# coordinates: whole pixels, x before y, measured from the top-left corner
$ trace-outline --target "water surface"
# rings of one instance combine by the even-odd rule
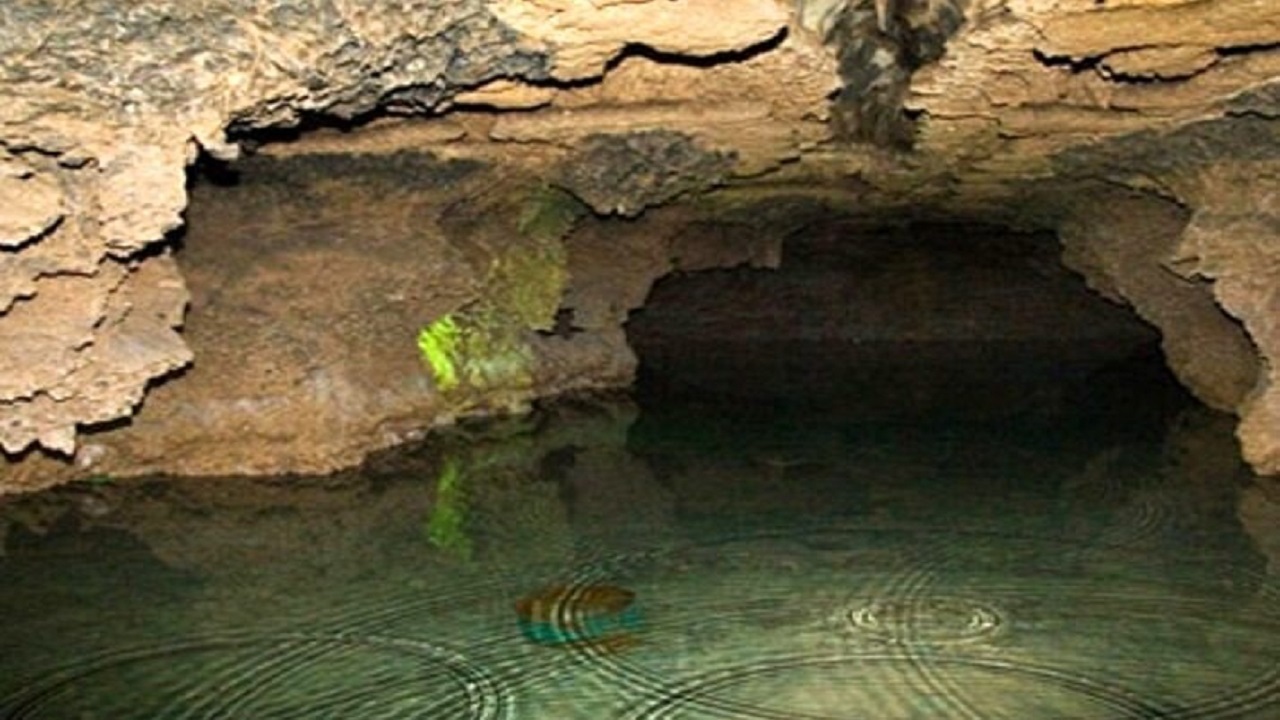
[[[688,393],[642,396],[643,411],[626,399],[563,402],[521,419],[468,426],[445,438],[378,456],[361,470],[324,477],[123,480],[82,484],[0,505],[0,613],[0,718],[455,718],[784,719],[1280,718],[1279,492],[1240,466],[1229,420],[1122,381],[1126,395],[1062,393],[1052,410],[875,418],[858,409],[859,388],[767,402]]]

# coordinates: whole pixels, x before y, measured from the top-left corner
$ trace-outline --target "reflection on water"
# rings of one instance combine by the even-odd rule
[[[1191,408],[1169,413],[1056,412],[1047,417],[880,423],[806,405],[749,406],[669,397],[638,412],[628,401],[564,401],[527,418],[463,428],[443,439],[378,457],[360,471],[316,478],[123,481],[71,487],[1,505],[0,718],[875,718],[1272,718],[1280,716],[1279,492],[1242,472],[1228,420]]]

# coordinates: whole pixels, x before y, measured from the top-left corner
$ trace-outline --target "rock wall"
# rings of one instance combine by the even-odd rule
[[[1238,407],[1241,418],[1238,433],[1245,459],[1264,474],[1280,474],[1280,274],[1280,262],[1275,253],[1280,242],[1280,169],[1275,160],[1241,163],[1220,163],[1202,169],[1187,179],[1185,192],[1197,209],[1179,239],[1178,260],[1186,264],[1187,272],[1213,281],[1213,293],[1219,304],[1240,322],[1263,361],[1255,383]]]
[[[693,34],[673,32],[692,15],[710,17],[714,4],[696,0],[662,4],[659,12],[630,3],[541,3],[423,0],[380,9],[343,1],[309,0],[286,3],[239,0],[198,4],[163,0],[125,4],[101,0],[78,7],[71,21],[58,3],[13,3],[0,7],[0,197],[6,200],[0,225],[0,441],[8,464],[36,447],[70,457],[77,449],[77,431],[131,416],[151,382],[191,363],[192,353],[177,333],[187,294],[160,245],[180,225],[187,201],[185,168],[201,153],[230,160],[239,150],[225,139],[260,128],[290,128],[316,117],[356,119],[373,112],[413,113],[445,108],[459,96],[464,103],[507,82],[571,81],[600,72],[632,43],[691,56],[739,50],[773,38],[785,29],[788,12],[775,3],[759,0]]]
[[[220,171],[218,182],[197,182],[178,261],[191,298],[183,338],[198,359],[178,380],[155,388],[127,426],[82,435],[79,460],[84,472],[117,476],[153,472],[207,475],[326,472],[356,464],[370,451],[420,437],[427,430],[470,416],[524,410],[539,396],[623,387],[634,377],[635,360],[621,326],[631,310],[643,304],[653,281],[681,262],[710,267],[775,259],[780,235],[757,228],[755,239],[730,242],[680,232],[707,218],[686,210],[657,210],[633,221],[588,217],[582,205],[561,191],[549,191],[538,176],[474,159],[446,160],[421,152],[256,157]],[[426,331],[445,327],[454,335],[439,360],[419,346]]]
[[[535,44],[524,44],[479,2],[419,2],[403,6],[404,19],[393,23],[355,3],[230,1],[222,2],[81,3],[70,15],[61,3],[7,3],[0,10],[0,197],[5,198],[0,283],[0,375],[0,445],[6,453],[19,453],[34,445],[69,456],[76,448],[76,429],[129,416],[136,408],[149,382],[191,362],[191,352],[175,333],[187,296],[165,253],[152,249],[181,224],[187,202],[185,169],[199,150],[227,158],[237,151],[223,139],[226,127],[288,126],[310,111],[352,117],[390,99],[432,106],[454,88],[501,75],[546,76],[547,57]]]
[[[386,7],[341,0],[215,0],[208,2],[86,0],[75,5],[34,0],[0,5],[0,446],[5,454],[4,490],[54,481],[41,468],[45,452],[93,466],[102,450],[84,453],[78,433],[127,422],[151,388],[187,385],[229,361],[178,332],[190,288],[170,256],[188,204],[186,169],[199,157],[232,160],[243,146],[283,155],[408,151],[512,166],[520,177],[568,188],[595,213],[634,217],[656,204],[689,204],[704,228],[800,195],[813,206],[870,214],[949,214],[1063,229],[1081,268],[1164,330],[1172,365],[1208,403],[1240,412],[1245,453],[1261,472],[1280,472],[1275,310],[1274,155],[1252,151],[1273,146],[1280,99],[1280,16],[1265,2],[1035,0],[875,2],[871,0],[414,0]],[[1118,231],[1134,192],[1176,203],[1189,214],[1171,245],[1156,248],[1152,233]],[[370,434],[350,446],[313,456],[227,463],[246,471],[331,467],[355,459]],[[591,373],[601,383],[625,375],[629,354],[617,332],[596,334]],[[517,397],[593,383],[573,376],[576,361],[555,361],[498,406],[519,404]],[[1185,279],[1186,289],[1153,289],[1164,264]],[[340,397],[343,388],[317,375],[317,397]],[[519,215],[518,196],[489,203]],[[419,427],[457,414],[424,415],[413,413]],[[1185,296],[1179,309],[1163,306],[1157,297]],[[547,358],[564,349],[537,335]],[[194,368],[176,382],[158,383],[188,365]],[[528,182],[496,185],[524,193]]]
[[[1273,92],[1241,96],[1231,118],[1192,124],[1174,133],[1144,134],[1062,157],[1059,161],[1074,170],[1086,166],[1115,184],[1135,188],[1123,202],[1094,203],[1076,209],[1066,231],[1069,257],[1105,291],[1123,297],[1163,332],[1170,365],[1206,404],[1240,414],[1239,436],[1246,459],[1262,474],[1280,474],[1278,447],[1280,388],[1276,382],[1280,279],[1276,256],[1278,177],[1280,170],[1280,129],[1280,107]]]
[[[1257,381],[1258,363],[1243,329],[1220,311],[1208,284],[1192,282],[1168,269],[1180,234],[1187,223],[1186,212],[1170,202],[1139,195],[1110,198],[1109,202],[1082,211],[1062,226],[1066,262],[1087,277],[1101,294],[1127,302],[1142,318],[1161,330],[1163,350],[1168,363],[1184,384],[1205,404],[1226,412],[1234,411]]]

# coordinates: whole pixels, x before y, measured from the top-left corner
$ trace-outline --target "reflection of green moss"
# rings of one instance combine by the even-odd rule
[[[443,390],[449,390],[458,384],[457,370],[455,360],[458,355],[460,333],[457,324],[452,315],[446,315],[422,329],[418,337],[418,345],[423,356],[431,368],[438,386]]]
[[[427,534],[429,542],[437,548],[464,559],[470,559],[472,552],[471,540],[466,531],[467,519],[466,490],[458,464],[453,458],[447,458],[437,481],[435,505],[427,521]]]

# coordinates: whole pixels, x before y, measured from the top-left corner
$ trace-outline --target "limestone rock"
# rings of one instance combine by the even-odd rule
[[[228,127],[294,123],[305,112],[323,110],[339,116],[364,112],[381,102],[430,106],[462,87],[502,76],[546,77],[540,49],[515,42],[516,36],[475,0],[463,3],[421,0],[399,8],[396,22],[359,4],[345,2],[226,0],[196,6],[160,1],[129,4],[90,2],[69,15],[57,5],[7,2],[0,11],[0,151],[34,157],[28,169],[6,155],[0,187],[0,335],[5,336],[5,393],[0,396],[5,451],[14,452],[36,442],[49,449],[71,452],[75,426],[128,416],[149,381],[189,361],[190,353],[165,319],[112,318],[110,299],[121,279],[106,256],[137,264],[124,288],[183,283],[168,266],[147,270],[159,255],[138,256],[181,225],[186,203],[186,168],[200,150],[225,159],[237,153],[223,138]]]
[[[15,253],[0,253],[0,316],[19,298],[28,298],[35,294],[37,289],[36,281],[40,278],[61,275],[92,276],[97,270],[102,250],[91,228],[86,228],[82,217],[73,221],[60,224],[45,237],[33,245]]]
[[[0,248],[15,248],[32,241],[46,233],[65,216],[62,193],[50,179],[30,172],[20,174],[6,172],[7,168],[0,167],[0,207],[3,213],[0,217]]]
[[[776,36],[788,25],[788,12],[782,5],[770,0],[569,0],[498,0],[491,6],[496,15],[518,31],[559,48],[553,70],[555,77],[566,80],[601,74],[607,63],[628,45],[640,45],[669,54],[702,56],[747,48]]]
[[[625,135],[597,135],[585,139],[579,152],[569,159],[559,176],[559,182],[599,213],[634,217],[647,207],[660,205],[688,192],[707,189],[722,181],[732,164],[732,158],[698,148],[688,137],[676,133],[661,131],[649,131]]]
[[[1109,54],[1101,61],[1101,65],[1113,76],[1137,81],[1147,79],[1173,80],[1189,78],[1209,68],[1218,62],[1219,56],[1214,48],[1194,45],[1178,45],[1169,47],[1155,47],[1113,52]]]
[[[1210,286],[1177,277],[1167,266],[1175,253],[1174,247],[1187,221],[1183,212],[1172,203],[1135,196],[1094,198],[1061,228],[1067,264],[1129,303],[1140,316],[1162,331],[1162,346],[1171,369],[1196,396],[1212,408],[1233,412],[1258,380],[1258,365],[1246,334],[1216,306]]]
[[[453,98],[453,102],[458,105],[476,105],[501,109],[528,109],[543,106],[550,103],[558,93],[555,88],[535,86],[501,79],[489,82],[475,89],[460,93]]]
[[[186,302],[186,289],[171,260],[162,256],[133,269],[110,261],[93,277],[68,276],[42,281],[39,294],[14,306],[0,325],[0,441],[6,453],[19,453],[34,443],[68,455],[75,451],[77,425],[98,423],[129,415],[140,402],[148,382],[190,362],[191,354],[174,329],[180,325]]]
[[[1274,163],[1256,162],[1227,164],[1205,167],[1191,180],[1195,189],[1187,189],[1199,208],[1182,235],[1179,251],[1184,270],[1213,279],[1213,293],[1225,310],[1240,320],[1264,362],[1255,386],[1239,408],[1241,419],[1238,431],[1244,456],[1260,474],[1280,474],[1280,257],[1275,253],[1280,244],[1280,207],[1274,200],[1280,196],[1280,168]]]
[[[1001,178],[1031,179],[1052,176],[1053,156],[1131,133],[1171,129],[1223,112],[1238,95],[1264,88],[1280,75],[1280,54],[1269,48],[1280,35],[1275,14],[1254,3],[1230,4],[1156,0],[1138,0],[1117,6],[1035,0],[1021,0],[995,5],[971,4],[967,23],[948,41],[944,57],[914,73],[904,107],[919,116],[917,148],[926,154],[952,159],[945,170],[978,193],[996,192],[1007,202],[1017,191]]]
[[[193,158],[192,149],[185,144],[170,149],[147,145],[113,148],[112,156],[100,157],[97,203],[101,237],[111,255],[126,258],[162,238],[182,225],[181,213],[187,205],[185,167]]]
[[[1210,42],[1216,47],[1258,47],[1273,41],[1280,32],[1280,19],[1275,13],[1259,12],[1260,3],[1205,3],[1194,0],[1139,0],[1114,7],[1069,9],[1053,14],[1042,26],[1045,54],[1052,56],[1065,56],[1077,60],[1100,56],[1132,45],[1132,38],[1142,37],[1144,47],[1197,46]],[[1030,7],[1051,5],[1047,0],[1032,1],[1025,4]]]
[[[1165,230],[1171,239],[1162,255],[1161,265],[1172,275],[1211,293],[1222,313],[1236,319],[1245,335],[1228,344],[1207,338],[1186,347],[1184,354],[1206,369],[1236,368],[1238,399],[1229,401],[1232,394],[1221,396],[1219,407],[1239,413],[1241,420],[1238,431],[1245,456],[1260,473],[1276,473],[1276,450],[1280,445],[1280,424],[1276,423],[1277,309],[1275,295],[1280,278],[1276,271],[1277,175],[1280,158],[1280,124],[1264,118],[1280,107],[1267,92],[1241,97],[1239,103],[1255,108],[1254,114],[1192,124],[1172,133],[1145,133],[1062,157],[1068,173],[1088,166],[1116,181],[1176,199],[1192,211],[1180,227]],[[1256,356],[1257,372],[1246,372],[1243,359]]]

